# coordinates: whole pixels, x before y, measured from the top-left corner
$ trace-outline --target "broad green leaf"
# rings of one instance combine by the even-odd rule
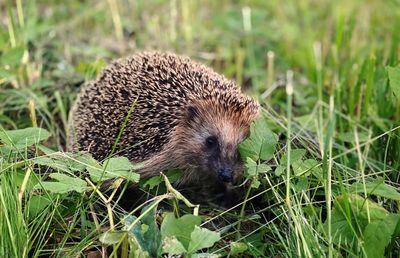
[[[174,236],[179,240],[186,249],[188,249],[189,243],[191,238],[191,234],[195,227],[200,225],[201,221],[200,217],[189,214],[185,215],[180,218],[176,219],[173,213],[167,213],[161,225],[161,235],[163,240],[165,237]]]
[[[89,156],[84,160],[85,166],[86,164],[86,169],[89,173],[91,178],[94,182],[98,182],[100,179],[104,180],[108,179],[106,175],[105,176],[106,173],[103,168],[98,161],[93,158],[94,157]],[[103,177],[100,176],[104,175],[103,176]]]
[[[210,253],[195,253],[197,254],[193,254],[189,257],[192,258],[218,258],[222,256],[216,254]]]
[[[127,235],[127,232],[123,231],[108,231],[100,235],[99,240],[102,243],[106,245],[112,245],[120,243]]]
[[[320,164],[317,160],[309,159],[308,159],[303,161],[302,160],[298,160],[294,162],[293,162],[292,166],[295,176],[309,176],[311,173],[315,175],[319,178],[320,175],[321,177],[320,179],[322,179],[322,172],[321,168],[317,166]]]
[[[140,249],[145,251],[153,257],[159,256],[159,251],[161,247],[161,238],[160,231],[157,225],[156,220],[156,213],[157,205],[152,209],[150,209],[153,203],[151,203],[144,207],[141,212],[143,216],[139,222],[132,226],[130,225],[136,220],[136,216],[129,216],[125,217],[124,222],[126,229],[131,227],[131,230],[129,232],[129,238],[135,238],[136,242],[140,245]]]
[[[151,190],[156,186],[160,184],[162,181],[163,183],[163,178],[160,176],[156,176],[152,177],[146,181],[143,185],[143,187],[148,187],[149,190]]]
[[[104,163],[104,167],[110,172],[108,173],[113,173],[117,174],[121,172],[122,171],[130,171],[134,169],[134,165],[125,157],[114,157],[109,159],[108,164],[106,160]]]
[[[258,188],[260,185],[261,184],[257,177],[259,173],[265,173],[271,170],[271,169],[268,165],[261,163],[263,164],[257,164],[257,162],[256,162],[249,157],[247,157],[245,165],[246,169],[246,175],[250,177],[252,177],[252,182],[251,187],[254,188]]]
[[[31,127],[31,128],[12,130],[5,131],[0,129],[0,141],[7,145],[11,146],[18,149],[24,148],[32,145],[48,138],[49,138],[50,134],[49,132],[44,129],[40,128],[35,128]]]
[[[230,255],[235,255],[240,254],[246,251],[248,248],[247,244],[242,242],[231,242],[230,245]]]
[[[87,188],[87,185],[85,181],[81,179],[76,177],[72,177],[64,174],[58,173],[53,173],[48,176],[58,181],[52,182],[54,181],[46,181],[36,185],[34,188],[37,189],[43,189],[53,193],[56,193],[61,194],[70,192],[75,191],[79,193],[83,193]]]
[[[295,185],[295,189],[299,192],[308,190],[309,188],[309,182],[307,177],[305,177],[301,176],[300,178],[299,176]]]
[[[140,177],[139,174],[133,172],[133,170],[138,167],[133,164],[125,157],[115,157],[110,159],[104,163],[102,167],[95,159],[91,158],[86,159],[87,169],[92,179],[96,182],[100,180],[104,181],[105,180],[112,179],[117,177],[121,177],[134,182],[138,182]]]
[[[56,154],[54,153],[58,152],[54,150],[42,145],[43,144],[38,144],[37,148],[41,151],[46,155]]]
[[[200,228],[199,226],[195,226],[195,227],[193,231],[190,236],[190,241],[188,249],[188,253],[190,254],[195,252],[204,248],[212,247],[215,243],[221,239],[220,234],[221,233],[217,232],[211,231],[205,228]]]
[[[279,176],[283,174],[286,170],[285,166],[278,166],[275,170],[275,172],[274,172],[276,176]]]
[[[174,236],[168,236],[163,239],[162,248],[162,253],[166,253],[170,255],[179,255],[187,252],[187,251],[180,241]]]
[[[338,135],[338,138],[343,141],[345,142],[349,142],[350,143],[355,142],[355,136],[353,131],[349,131],[351,132],[345,132]],[[366,132],[358,132],[358,138],[359,142],[366,142],[368,139],[368,133]]]
[[[170,182],[171,183],[173,183],[177,181],[181,178],[183,174],[181,170],[179,169],[171,169],[173,170],[168,170],[165,174]],[[163,182],[164,182],[164,180],[162,176],[156,176],[152,177],[143,184],[143,187],[148,187],[149,190],[151,190],[156,186]]]
[[[384,219],[376,221],[372,221],[371,223],[367,225],[363,233],[364,239],[364,248],[368,258],[377,258],[384,257],[385,248],[390,242],[396,226],[400,219],[400,214],[390,214]]]
[[[246,172],[248,176],[254,176],[260,173],[265,173],[271,170],[271,167],[266,164],[262,163],[263,164],[257,164],[257,162],[256,162],[249,157],[247,157],[246,160],[245,166],[246,168]]]
[[[301,161],[301,158],[305,155],[306,151],[303,149],[292,149],[290,153],[291,153],[290,158],[290,164],[292,165],[293,169],[296,169],[296,162]],[[279,176],[285,173],[286,169],[288,156],[286,152],[282,157],[280,161],[280,165],[275,169],[275,175]],[[296,172],[299,173],[299,171]]]
[[[29,217],[32,219],[38,216],[40,213],[41,212],[52,203],[52,200],[47,195],[41,196],[43,195],[32,195],[30,199],[29,200]]]
[[[311,114],[308,114],[306,115],[293,118],[301,125],[302,128],[308,129],[307,130],[315,133],[316,131],[317,133],[317,128],[316,119],[315,115]]]
[[[0,56],[0,64],[3,65],[7,65],[12,66],[19,65],[23,56],[24,52],[24,48],[20,47],[16,47],[11,49]]]
[[[290,153],[290,164],[292,164],[297,161],[299,160],[305,155],[306,151],[305,149],[292,149]],[[288,157],[287,153],[285,153],[282,157],[280,161],[280,165],[282,166],[286,166]]]
[[[347,196],[340,196],[335,199],[331,215],[331,226],[334,242],[337,244],[347,243],[348,244],[352,243],[361,237],[360,232],[362,232],[368,223],[367,209],[369,212],[369,216],[372,221],[385,219],[388,214],[386,210],[374,202],[364,199],[358,195],[354,194]],[[324,223],[325,230],[327,226],[327,222]]]
[[[0,78],[7,79],[7,80],[11,80],[15,77],[15,73],[12,72],[2,68],[1,66],[0,68]]]
[[[400,102],[400,67],[392,67],[388,66],[386,67],[388,72],[389,84],[392,91]]]
[[[168,170],[165,174],[170,182],[171,184],[178,181],[178,180],[182,178],[183,174],[182,170],[180,169],[170,169],[172,170]]]
[[[252,159],[249,157],[247,157],[246,160],[245,166],[247,175],[250,176],[255,176],[257,173],[257,162],[256,162]]]
[[[258,165],[257,169],[258,173],[264,173],[268,172],[272,170],[271,167],[266,164],[262,163]]]
[[[33,160],[33,163],[36,164],[53,168],[54,169],[60,170],[64,172],[69,172],[78,171],[80,170],[76,170],[71,167],[72,163],[69,159],[64,158],[56,159],[58,158],[54,156],[50,157],[52,158],[45,156],[41,157],[38,157]],[[84,170],[84,166],[81,166],[80,172]]]
[[[393,200],[400,201],[400,194],[396,188],[385,183],[382,178],[378,178],[372,182],[367,182],[365,186],[368,194],[382,197]],[[351,191],[355,193],[364,193],[364,188],[363,184],[359,183],[354,183],[351,188]]]
[[[244,141],[240,144],[239,149],[242,159],[249,157],[254,160],[270,160],[273,156],[278,139],[276,135],[269,129],[266,123],[265,118],[261,117],[261,118],[256,120],[251,126],[250,131],[250,136]]]
[[[22,184],[27,172],[26,170],[21,170],[19,169],[13,173],[13,177],[12,177],[16,186],[20,187]],[[26,187],[26,191],[31,191],[40,181],[40,179],[33,173],[32,172],[28,180],[28,182]]]
[[[261,182],[257,179],[253,179],[251,185],[251,187],[257,189],[261,184]]]

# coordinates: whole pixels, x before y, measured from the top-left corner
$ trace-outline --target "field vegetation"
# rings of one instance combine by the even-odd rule
[[[199,257],[400,257],[400,183],[400,0],[354,0],[322,1],[307,0],[270,1],[118,0],[85,1],[31,0],[2,0],[0,7],[0,257],[155,257],[167,254]],[[135,172],[136,164],[131,164],[126,158],[113,155],[103,162],[96,161],[87,153],[69,153],[65,150],[69,111],[81,87],[96,77],[109,61],[144,50],[155,50],[176,52],[208,65],[233,80],[262,104],[262,117],[252,125],[250,137],[239,147],[245,166],[242,202],[229,210],[193,203],[172,186],[180,175],[179,171],[170,171],[149,180],[141,180]],[[116,204],[119,195],[116,186],[126,188],[126,181],[138,183],[148,200],[135,206],[134,211],[126,211]],[[108,194],[99,191],[99,185],[110,177],[116,179]]]

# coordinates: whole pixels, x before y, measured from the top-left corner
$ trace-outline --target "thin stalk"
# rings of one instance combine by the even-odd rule
[[[18,198],[20,206],[21,208],[22,206],[22,201],[23,195],[26,189],[28,182],[29,179],[32,172],[32,171],[30,167],[28,167],[23,180],[22,184],[18,193]]]
[[[20,0],[16,0],[17,10],[18,20],[21,28],[25,27],[24,26],[24,18],[22,5],[22,1]]]
[[[287,104],[287,139],[286,146],[287,150],[286,177],[286,192],[285,203],[287,207],[288,211],[288,218],[289,222],[292,220],[294,224],[295,232],[297,240],[297,252],[299,257],[303,256],[301,251],[300,244],[301,243],[306,257],[312,257],[311,253],[307,245],[307,242],[305,238],[302,230],[301,223],[299,222],[297,214],[295,214],[294,209],[291,202],[291,144],[291,139],[292,115],[292,111],[293,87],[293,71],[289,70],[286,75],[286,80],[287,82],[286,86]]]
[[[286,91],[287,97],[287,141],[286,145],[287,149],[287,154],[286,175],[286,197],[285,202],[289,211],[293,208],[291,206],[290,195],[290,188],[291,184],[290,177],[290,170],[291,148],[291,131],[292,109],[292,104],[293,86],[292,82],[293,78],[293,73],[292,71],[288,71],[286,75],[287,79]]]
[[[117,2],[116,0],[109,0],[106,2],[108,2],[110,9],[114,27],[116,36],[118,40],[118,41],[122,42],[123,38],[123,32],[120,15]]]
[[[363,187],[365,201],[368,197],[368,195],[366,187],[365,172],[365,163],[363,159],[363,153],[362,153],[359,141],[358,131],[355,127],[354,130],[355,142],[357,150],[357,155],[359,162],[360,169]],[[370,217],[369,206],[367,201],[365,202],[366,206],[367,216],[368,222],[369,224],[371,219]],[[368,148],[369,145],[368,145],[364,148]]]
[[[31,119],[31,122],[33,127],[37,127],[38,126],[37,123],[37,119],[35,107],[35,103],[33,99],[31,99],[30,101],[29,99],[28,107],[29,111],[29,115]]]
[[[8,2],[7,0],[7,10],[8,8],[7,23],[9,36],[9,40],[12,48],[15,48],[16,46],[16,41],[14,27],[13,22],[12,13],[9,0]]]
[[[240,212],[237,226],[236,239],[238,242],[241,237],[240,231],[241,225],[241,223],[244,217],[245,210],[246,204],[250,195],[251,191],[251,186],[253,182],[252,182],[248,188],[246,192],[242,207],[241,208]],[[252,180],[252,181],[256,180],[256,176],[254,176]]]
[[[274,73],[274,52],[272,51],[268,51],[267,56],[267,89],[265,89],[269,92],[271,92],[272,88]]]
[[[328,252],[328,256],[329,258],[333,257],[333,244],[331,218],[331,211],[332,189],[332,167],[333,163],[332,154],[333,144],[332,139],[332,135],[328,135],[328,157],[329,155],[327,171],[326,186],[326,196],[327,214],[328,236],[328,245],[329,247]],[[334,99],[333,94],[331,97],[330,95],[329,109],[330,119],[331,123],[333,123],[335,114],[334,111]]]
[[[315,42],[313,48],[314,46],[314,51],[316,67],[317,86],[318,104],[319,102],[318,109],[318,117],[317,121],[318,125],[318,129],[317,132],[320,145],[321,156],[325,155],[324,154],[323,137],[324,134],[323,129],[323,111],[322,107],[320,103],[323,103],[323,92],[322,71],[322,57],[321,42]]]

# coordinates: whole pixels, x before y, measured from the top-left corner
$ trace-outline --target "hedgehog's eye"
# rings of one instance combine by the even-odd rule
[[[218,145],[218,141],[217,137],[213,136],[209,136],[208,138],[207,136],[205,143],[206,147],[211,149],[212,148],[216,147]]]

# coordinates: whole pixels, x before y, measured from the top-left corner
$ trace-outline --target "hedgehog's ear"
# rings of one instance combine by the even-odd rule
[[[193,121],[196,117],[198,117],[199,114],[198,109],[192,106],[188,106],[187,108],[186,115],[186,121],[189,122]]]

